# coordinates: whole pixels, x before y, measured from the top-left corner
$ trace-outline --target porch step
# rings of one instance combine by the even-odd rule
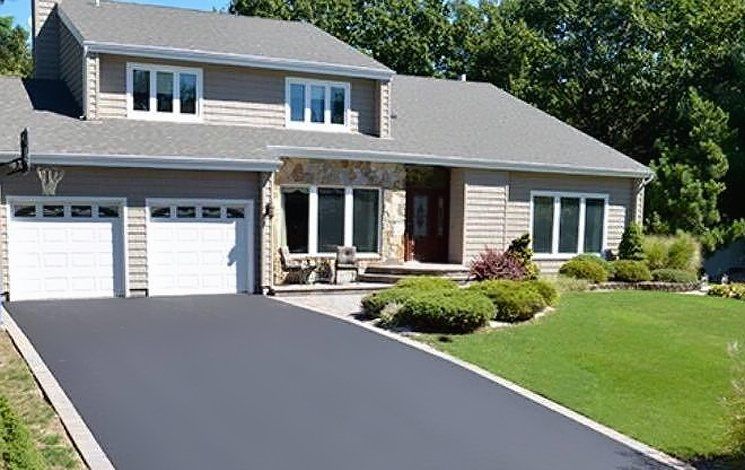
[[[399,274],[367,273],[370,271],[367,271],[363,274],[359,275],[359,279],[361,282],[372,283],[378,283],[393,284],[402,279],[419,276],[415,274]],[[451,279],[458,283],[466,283],[468,279],[468,274],[458,275],[451,275],[441,276],[438,274],[428,274],[447,278]]]
[[[271,295],[282,297],[317,295],[352,294],[365,294],[381,290],[393,286],[383,281],[371,283],[359,279],[359,281],[353,283],[341,285],[327,284],[312,284],[308,285],[302,284],[292,284],[275,286]]]
[[[394,283],[401,279],[408,277],[421,276],[435,276],[448,278],[460,283],[464,283],[468,280],[469,274],[469,270],[465,266],[454,264],[414,263],[403,263],[405,264],[387,265],[374,265],[368,266],[364,273],[359,276],[360,281],[372,283]]]

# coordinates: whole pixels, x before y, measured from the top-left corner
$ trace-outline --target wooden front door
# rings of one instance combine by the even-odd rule
[[[414,260],[424,262],[447,262],[448,256],[449,200],[449,174],[443,175],[439,173],[440,169],[429,169],[439,171],[434,177],[413,180],[407,186],[406,219],[406,261]]]

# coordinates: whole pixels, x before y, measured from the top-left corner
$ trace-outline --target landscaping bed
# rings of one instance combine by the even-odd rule
[[[602,423],[673,455],[687,460],[726,461],[732,458],[727,438],[727,420],[723,399],[730,391],[732,363],[727,351],[728,344],[736,341],[745,345],[745,307],[737,300],[656,292],[606,292],[564,293],[556,308],[556,314],[513,328],[480,331],[469,335],[421,335],[418,339],[515,382]]]
[[[701,282],[695,282],[688,283],[672,282],[641,281],[643,282],[606,282],[595,284],[591,284],[587,287],[591,290],[642,290],[651,291],[674,292],[689,292],[701,290]]]

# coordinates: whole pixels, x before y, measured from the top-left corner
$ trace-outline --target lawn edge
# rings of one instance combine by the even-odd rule
[[[92,470],[113,470],[114,467],[77,410],[30,341],[16,323],[4,304],[0,303],[0,317],[3,327],[8,333],[12,341],[22,356],[45,396],[59,417],[74,446],[81,456],[85,464]]]
[[[371,324],[346,316],[342,316],[324,311],[320,308],[302,306],[302,308],[355,325],[446,361],[461,367],[567,418],[572,420],[628,447],[651,459],[676,469],[695,470],[693,466],[656,448],[650,446],[562,405],[507,379],[471,363],[458,358],[424,343],[390,331],[379,328]],[[300,306],[282,298],[273,299],[296,307]]]

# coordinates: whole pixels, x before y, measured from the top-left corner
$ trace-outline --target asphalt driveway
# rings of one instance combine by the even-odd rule
[[[632,450],[459,367],[343,321],[259,296],[201,296],[197,297],[33,302],[19,302],[6,305],[67,393],[114,464],[119,469],[397,469],[605,469],[664,468]]]

